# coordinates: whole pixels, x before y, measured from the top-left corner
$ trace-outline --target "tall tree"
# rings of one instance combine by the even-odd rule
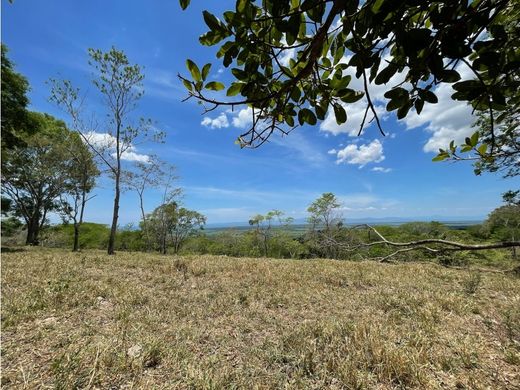
[[[2,143],[2,150],[11,148],[23,142],[23,135],[36,130],[36,123],[31,125],[27,107],[29,101],[27,94],[29,87],[27,79],[22,75],[14,70],[13,64],[9,59],[7,55],[8,51],[7,47],[2,42],[1,47],[1,121]]]
[[[72,128],[80,133],[84,140],[92,149],[97,157],[103,162],[114,181],[114,195],[112,219],[108,248],[108,254],[115,254],[115,242],[118,222],[120,197],[122,188],[122,178],[124,169],[123,161],[133,155],[136,142],[152,139],[157,140],[161,138],[162,134],[153,128],[151,120],[142,118],[135,123],[131,114],[136,107],[143,94],[143,83],[144,75],[140,66],[136,64],[131,64],[125,53],[113,47],[107,52],[95,49],[89,49],[90,59],[89,63],[95,70],[95,75],[92,81],[102,97],[109,119],[104,125],[107,133],[93,133],[91,127],[85,124],[82,105],[84,98],[80,98],[79,89],[75,88],[69,80],[51,80],[52,86],[51,99],[66,111],[72,119]]]
[[[17,145],[4,152],[2,167],[2,192],[12,200],[15,214],[23,218],[27,227],[26,245],[38,245],[40,231],[47,221],[48,214],[52,211],[58,211],[60,207],[59,197],[67,191],[70,184],[69,180],[70,160],[67,154],[65,142],[70,133],[63,122],[45,114],[30,112],[32,122],[39,124],[39,131],[33,135],[23,139],[23,145]]]
[[[100,173],[92,153],[77,133],[71,132],[65,141],[64,139],[66,153],[70,162],[67,174],[68,185],[67,186],[67,192],[61,195],[61,212],[64,219],[73,221],[74,232],[73,247],[73,251],[78,251],[80,248],[79,242],[81,225],[83,224],[85,210],[87,202],[94,197],[89,195],[95,186],[96,180]]]
[[[501,111],[520,98],[518,67],[518,22],[514,31],[506,29],[508,15],[518,15],[520,2],[507,0],[400,1],[390,0],[267,0],[260,2],[236,0],[234,9],[225,11],[220,19],[206,10],[202,13],[209,30],[198,39],[202,45],[219,47],[214,51],[224,67],[231,67],[231,83],[226,90],[227,100],[211,93],[225,89],[224,83],[208,80],[211,63],[200,67],[190,60],[186,62],[191,78],[180,76],[190,96],[202,102],[208,111],[218,107],[247,105],[251,108],[252,126],[236,140],[243,147],[256,147],[264,143],[275,132],[288,133],[297,123],[314,125],[325,117],[329,110],[333,111],[338,124],[346,123],[350,104],[362,99],[367,103],[359,133],[373,119],[384,135],[377,111],[370,95],[370,84],[386,85],[387,111],[396,111],[398,120],[406,117],[412,108],[420,114],[425,104],[435,104],[439,100],[432,88],[443,83],[453,84],[454,93],[452,99],[468,102],[478,111]],[[466,66],[473,74],[468,80],[461,80],[460,66]],[[364,88],[360,91],[351,88],[352,78],[359,79]],[[191,0],[179,0],[184,10]],[[400,73],[399,82],[391,81]],[[501,117],[495,116],[496,125]]]

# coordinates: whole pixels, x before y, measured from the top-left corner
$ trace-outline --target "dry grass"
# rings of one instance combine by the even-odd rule
[[[233,258],[204,256],[178,258],[136,253],[121,253],[111,258],[100,252],[70,253],[57,250],[32,250],[2,254],[2,388],[197,389],[256,389],[279,388],[302,389],[380,389],[419,388],[515,389],[520,387],[520,279],[500,274],[450,270],[430,264],[385,265],[367,262],[344,262],[321,260],[299,261]]]

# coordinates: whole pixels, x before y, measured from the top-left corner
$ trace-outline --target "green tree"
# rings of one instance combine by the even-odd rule
[[[309,206],[307,210],[310,214],[308,221],[310,225],[309,238],[312,243],[321,254],[330,257],[337,257],[338,251],[338,236],[343,223],[343,217],[340,210],[342,205],[333,193],[324,193]]]
[[[29,101],[27,94],[29,87],[27,79],[22,75],[14,70],[13,64],[7,56],[8,49],[2,42],[1,47],[1,121],[2,143],[2,150],[11,148],[22,143],[22,138],[29,133],[37,128],[36,124],[31,124],[27,108]]]
[[[25,145],[16,145],[4,153],[2,164],[2,192],[12,200],[15,215],[22,217],[26,224],[27,230],[26,245],[35,245],[39,244],[39,233],[47,221],[49,212],[60,210],[59,198],[69,190],[70,183],[69,174],[71,161],[67,153],[66,142],[70,132],[62,121],[57,120],[50,115],[30,112],[31,120],[39,124],[40,128],[38,132],[23,139]]]
[[[95,154],[106,166],[114,182],[114,198],[110,238],[108,242],[108,253],[114,255],[123,175],[125,168],[123,164],[125,155],[131,152],[136,141],[153,140],[159,140],[163,134],[154,129],[151,120],[140,118],[135,126],[131,113],[136,107],[143,94],[143,83],[144,75],[140,66],[136,64],[131,64],[125,53],[113,47],[107,52],[95,49],[89,49],[90,59],[89,63],[95,70],[95,75],[92,81],[102,96],[108,116],[107,131],[105,142],[99,142],[92,130],[91,126],[87,125],[82,117],[82,100],[79,96],[79,89],[75,88],[69,80],[51,80],[52,87],[51,100],[61,107],[70,115],[72,123],[71,127],[80,133],[85,142],[90,146]]]
[[[174,253],[178,253],[182,245],[187,238],[203,228],[206,222],[206,217],[195,211],[181,207],[175,202],[170,202],[161,205],[154,210],[147,218],[149,229],[155,233],[156,241],[158,242],[161,253],[166,254],[168,245],[172,246]]]
[[[515,205],[520,206],[520,190],[509,190],[502,194],[503,200],[507,205]]]
[[[216,54],[225,68],[231,67],[232,81],[225,92],[229,99],[220,99],[212,92],[226,89],[222,82],[208,80],[211,63],[200,67],[188,59],[187,66],[192,78],[180,77],[190,96],[205,103],[207,111],[222,106],[247,105],[252,108],[252,126],[237,139],[240,146],[255,147],[261,145],[276,131],[286,133],[298,123],[314,125],[332,109],[338,125],[347,121],[349,104],[365,98],[366,107],[360,133],[367,121],[374,120],[383,133],[370,93],[369,84],[386,85],[387,111],[396,111],[398,119],[404,118],[412,108],[419,114],[425,104],[435,104],[438,99],[432,88],[442,83],[454,83],[452,98],[470,103],[476,110],[501,111],[519,99],[518,59],[519,35],[506,29],[507,15],[519,9],[519,2],[506,0],[403,1],[385,0],[266,0],[259,3],[248,0],[236,0],[234,9],[225,11],[220,19],[206,10],[202,13],[209,30],[198,39],[202,45],[217,46]],[[462,80],[457,68],[463,64],[470,68],[474,75],[471,79]],[[364,90],[358,91],[349,87],[353,77],[362,80]],[[402,74],[403,83],[388,84],[395,74]],[[179,0],[183,10],[189,5],[190,0]]]
[[[519,239],[520,235],[520,205],[516,204],[508,204],[498,208],[491,212],[486,221],[485,225],[495,237],[503,241],[514,241]],[[516,247],[513,245],[512,250],[513,257],[516,258]]]
[[[263,251],[264,257],[267,257],[269,252],[270,242],[276,234],[273,228],[273,223],[277,223],[281,227],[286,227],[292,223],[293,217],[283,218],[284,213],[279,210],[271,210],[265,215],[261,215],[259,214],[252,217],[249,221],[249,225],[254,227],[254,233],[257,240],[260,241]]]

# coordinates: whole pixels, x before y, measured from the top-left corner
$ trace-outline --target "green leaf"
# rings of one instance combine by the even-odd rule
[[[386,84],[398,70],[398,66],[392,63],[390,63],[387,67],[380,72],[375,79],[375,84],[379,85],[382,84]]]
[[[192,78],[196,81],[201,81],[201,74],[199,69],[195,63],[191,60],[189,58],[186,62],[186,65],[191,74]]]
[[[420,114],[422,111],[424,104],[424,100],[420,99],[417,99],[414,103],[415,111],[416,109],[417,114]]]
[[[432,159],[433,162],[437,162],[446,160],[449,156],[447,154],[443,153],[440,153]]]
[[[226,95],[229,96],[235,96],[239,93],[240,93],[242,88],[244,84],[242,83],[232,83],[228,90],[227,91]]]
[[[477,131],[471,136],[470,140],[470,144],[472,147],[476,147],[478,143],[479,137],[479,132]]]
[[[208,74],[212,64],[208,63],[204,65],[202,69],[202,74],[201,74],[203,82],[205,80],[206,80]]]
[[[209,12],[205,10],[203,12],[203,17],[205,22],[210,29],[210,30],[215,31],[222,31],[223,27],[221,23],[214,15]]]
[[[225,88],[224,84],[220,82],[213,81],[208,83],[205,86],[205,88],[210,90],[219,91]]]
[[[487,150],[487,144],[481,144],[477,149],[478,153],[482,156],[484,156],[486,154]]]
[[[298,119],[301,126],[305,122],[311,125],[315,125],[317,123],[317,119],[315,115],[310,109],[304,108],[299,111],[298,115]]]
[[[351,89],[345,88],[338,92],[339,95],[341,100],[346,103],[354,103],[363,98],[364,94],[364,92],[360,91],[356,91]]]
[[[339,126],[347,121],[347,115],[345,110],[342,106],[338,104],[334,104],[334,107],[333,105],[336,121]]]
[[[384,94],[384,98],[385,97],[389,99],[397,99],[408,98],[408,92],[406,89],[399,87],[391,89]]]
[[[189,6],[190,2],[190,0],[180,0],[180,5],[183,10],[184,10]]]
[[[193,85],[187,80],[183,79],[182,81],[185,87],[190,91],[192,91],[193,87]]]
[[[381,7],[385,0],[376,0],[372,7],[372,11],[376,14],[379,12]]]
[[[419,95],[424,101],[435,104],[436,103],[438,103],[438,99],[436,95],[434,93],[429,90],[419,90]]]

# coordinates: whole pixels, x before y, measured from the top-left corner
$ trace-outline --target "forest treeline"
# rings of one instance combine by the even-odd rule
[[[434,239],[469,243],[477,245],[482,243],[514,241],[520,234],[520,209],[518,195],[512,198],[505,195],[505,204],[493,211],[482,224],[468,226],[462,229],[453,229],[441,222],[410,222],[395,226],[377,226],[373,228],[363,225],[355,227],[345,225],[340,204],[334,194],[326,193],[312,203],[308,209],[310,215],[304,229],[293,227],[291,218],[285,218],[283,212],[274,210],[264,215],[255,215],[249,221],[249,228],[226,228],[205,230],[203,220],[198,223],[183,223],[179,220],[171,220],[166,231],[161,230],[161,222],[149,217],[147,229],[143,229],[143,221],[138,227],[131,225],[117,230],[116,249],[126,251],[158,252],[172,254],[206,254],[239,257],[265,257],[294,259],[317,258],[327,258],[357,260],[370,259],[381,259],[395,252],[390,245],[368,245],[379,241],[378,233],[393,242],[405,242]],[[493,263],[497,260],[517,260],[516,247],[499,251],[473,251],[441,252],[430,257],[426,252],[421,258],[433,258],[447,265],[463,265],[474,261]],[[110,233],[109,226],[92,223],[83,223],[80,241],[80,249],[106,249]],[[71,248],[74,241],[74,227],[70,224],[61,224],[46,228],[42,234],[41,245],[48,247]],[[418,259],[415,250],[398,254],[395,258],[402,261]],[[13,230],[11,241],[22,240],[22,232],[18,231],[18,237]]]

